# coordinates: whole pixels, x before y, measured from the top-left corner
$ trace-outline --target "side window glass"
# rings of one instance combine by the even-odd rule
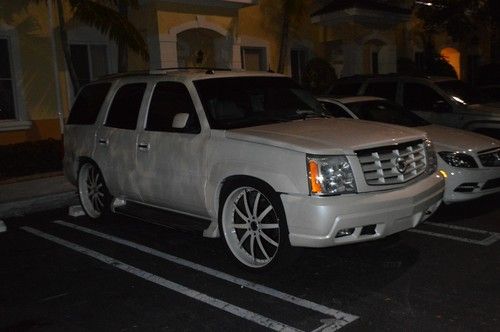
[[[177,132],[192,133],[199,133],[201,129],[193,102],[189,93],[185,85],[181,83],[173,82],[159,82],[156,86],[153,93],[150,104],[147,118],[146,127],[147,131]],[[181,113],[189,113],[189,118],[186,127],[181,129],[176,128],[172,128],[172,122],[176,114]]]
[[[134,83],[125,85],[119,88],[115,95],[109,110],[105,126],[126,129],[134,129],[136,128],[138,116],[143,97],[147,84],[145,83]]]
[[[334,84],[329,93],[330,95],[341,96],[353,96],[357,95],[362,83],[343,83],[339,84]]]
[[[320,103],[324,106],[328,113],[337,118],[352,118],[342,107],[336,104],[328,102],[322,102]]]
[[[439,111],[447,106],[449,106],[443,98],[435,91],[431,88],[422,84],[414,83],[407,83],[404,85],[403,98],[403,106],[407,109],[413,111]]]
[[[111,86],[111,83],[101,83],[89,85],[83,88],[78,95],[76,100],[72,108],[68,119],[67,124],[84,125],[90,125],[94,124],[97,118],[98,114]]]
[[[384,98],[392,101],[396,101],[397,82],[377,82],[375,83],[369,83],[364,93],[364,95],[370,96],[374,96]]]

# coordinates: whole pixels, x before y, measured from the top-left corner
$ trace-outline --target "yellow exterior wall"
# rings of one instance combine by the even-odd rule
[[[41,120],[36,120],[32,121],[32,126],[30,130],[21,130],[4,132],[0,133],[0,145],[14,144],[29,141],[36,141],[40,140],[51,139],[60,140],[61,138],[59,123],[59,119],[45,119]]]
[[[49,24],[46,4],[42,2],[38,4],[31,3],[20,9],[14,4],[4,6],[4,14],[0,19],[5,24],[14,28],[17,33],[17,40],[19,47],[19,54],[22,78],[22,91],[17,91],[22,93],[26,118],[32,121],[32,126],[29,130],[7,131],[0,131],[0,145],[51,138],[60,138],[60,130],[57,110],[56,87],[54,76],[53,57],[49,32]],[[59,68],[58,75],[62,89],[66,86],[65,72]],[[68,115],[68,104],[64,95],[68,92],[64,90],[60,92],[63,96],[63,112]],[[58,62],[61,63],[63,57],[59,57]]]

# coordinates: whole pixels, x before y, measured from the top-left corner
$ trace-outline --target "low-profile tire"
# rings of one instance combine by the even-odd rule
[[[82,208],[87,216],[93,219],[100,219],[110,214],[111,196],[107,188],[101,172],[97,166],[91,162],[86,162],[79,168],[78,179],[78,192]]]
[[[221,235],[232,257],[244,267],[256,271],[269,269],[276,266],[282,266],[289,262],[291,247],[289,241],[289,235],[286,218],[281,200],[278,194],[267,185],[259,182],[245,179],[240,181],[235,181],[225,185],[221,193],[219,213],[219,227]]]

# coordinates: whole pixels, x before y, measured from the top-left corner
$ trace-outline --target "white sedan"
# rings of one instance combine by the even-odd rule
[[[485,195],[500,192],[500,140],[463,130],[430,124],[418,116],[389,101],[382,98],[366,96],[338,98],[328,97],[319,97],[318,99],[333,116],[338,117],[351,118],[395,124],[411,127],[417,127],[426,132],[433,143],[438,154],[438,168],[446,180],[444,197],[443,201],[448,204],[478,198]]]

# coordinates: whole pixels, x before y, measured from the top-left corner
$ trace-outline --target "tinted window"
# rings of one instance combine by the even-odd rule
[[[334,84],[329,93],[330,95],[341,96],[353,96],[357,95],[362,83],[358,82],[360,83],[340,83]]]
[[[435,91],[431,88],[422,84],[414,83],[408,83],[404,85],[403,98],[403,106],[407,109],[413,111],[432,111],[436,109],[436,105],[440,103],[445,103],[444,99]]]
[[[429,123],[415,114],[402,108],[402,107],[392,102],[381,100],[375,100],[373,101],[367,101],[348,103],[346,105],[359,119],[394,124],[411,127],[422,126],[429,124]]]
[[[95,123],[100,109],[110,88],[111,83],[101,83],[89,85],[83,88],[78,95],[76,100],[72,108],[68,119],[67,124],[90,125]]]
[[[106,122],[106,126],[124,129],[135,129],[137,124],[137,120],[142,100],[146,87],[146,83],[135,83],[122,86],[117,92],[110,107],[110,108]]]
[[[325,108],[328,114],[329,114],[337,118],[352,118],[342,107],[334,103],[328,102],[321,102],[321,103]]]
[[[375,96],[383,98],[394,101],[396,100],[397,82],[378,82],[374,83],[369,83],[364,93],[364,95],[371,96]]]
[[[281,77],[231,77],[229,78],[220,78],[199,80],[194,82],[202,102],[206,114],[212,128],[219,129],[240,128],[272,123],[290,121],[312,117],[323,117],[325,111],[319,102],[309,93],[301,88],[289,78]]]
[[[156,86],[150,103],[146,127],[146,130],[152,131],[183,132],[200,132],[200,127],[197,116],[190,94],[184,84],[172,82],[159,82]],[[186,128],[180,129],[172,128],[172,123],[174,116],[179,113],[188,113],[190,116]]]

